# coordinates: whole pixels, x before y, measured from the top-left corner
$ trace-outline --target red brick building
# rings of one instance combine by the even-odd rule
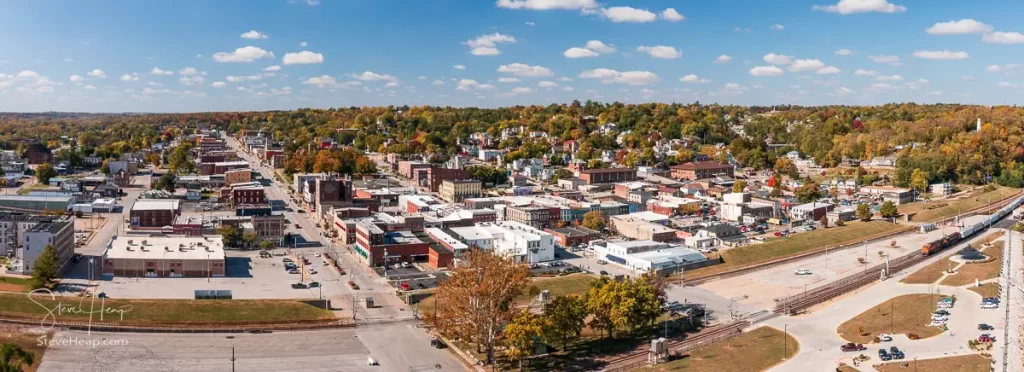
[[[181,214],[181,210],[179,201],[175,199],[139,199],[133,205],[129,213],[132,227],[141,227],[160,228],[166,226],[172,226],[176,218]]]
[[[25,159],[28,164],[36,165],[34,164],[52,163],[53,157],[51,150],[41,143],[34,143],[29,145],[21,155],[23,159]]]
[[[243,187],[233,189],[231,193],[231,202],[233,205],[252,204],[267,204],[266,194],[264,188],[260,187]]]
[[[695,180],[711,178],[717,175],[721,175],[733,177],[733,166],[714,161],[702,161],[700,162],[692,162],[674,166],[671,167],[671,178],[679,180]]]
[[[580,178],[588,185],[619,182],[633,181],[637,179],[637,171],[633,168],[607,168],[603,169],[592,169],[580,171]]]
[[[451,180],[449,181],[470,179],[471,175],[469,172],[463,169],[451,169],[445,168],[431,167],[427,169],[427,184],[431,192],[438,192],[441,184],[445,180]]]

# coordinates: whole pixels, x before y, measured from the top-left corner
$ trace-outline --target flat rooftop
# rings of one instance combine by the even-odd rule
[[[147,210],[174,210],[179,209],[179,205],[180,201],[175,199],[138,199],[132,207],[132,210],[138,211]]]
[[[707,258],[697,251],[687,248],[680,247],[672,248],[648,251],[630,254],[631,257],[648,261],[656,264],[663,263],[688,263],[705,261]]]
[[[223,260],[225,256],[221,235],[207,235],[202,237],[192,236],[150,236],[146,237],[130,236],[119,236],[111,240],[104,254],[104,258],[116,259],[193,260]]]

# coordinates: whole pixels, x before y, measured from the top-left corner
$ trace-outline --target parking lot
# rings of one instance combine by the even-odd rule
[[[228,251],[226,260],[227,276],[219,278],[135,278],[115,277],[111,280],[101,280],[97,290],[112,298],[143,298],[188,299],[194,298],[194,290],[231,290],[235,299],[275,299],[318,298],[322,290],[324,297],[342,295],[351,293],[341,276],[329,266],[323,266],[321,258],[315,257],[316,252],[299,249],[290,257],[298,264],[301,260],[298,255],[305,255],[310,261],[310,267],[316,270],[316,274],[310,275],[307,266],[302,274],[290,274],[286,271],[282,262],[283,255],[270,258],[260,258],[257,252],[246,252]],[[322,284],[322,288],[302,289],[292,289],[291,283],[317,281]]]

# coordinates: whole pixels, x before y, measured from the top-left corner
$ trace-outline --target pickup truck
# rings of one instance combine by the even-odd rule
[[[892,359],[892,356],[884,349],[879,349],[878,354],[879,354],[879,358],[883,361],[888,361]]]
[[[905,354],[899,349],[895,346],[891,346],[889,350],[889,354],[891,355],[892,359],[899,360],[904,358]]]
[[[846,352],[847,352],[863,351],[867,349],[862,344],[848,343],[847,344],[841,345],[841,351]]]

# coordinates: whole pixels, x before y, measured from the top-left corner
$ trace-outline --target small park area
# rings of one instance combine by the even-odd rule
[[[785,335],[783,331],[770,327],[761,327],[724,342],[692,351],[684,358],[655,366],[638,369],[638,371],[680,371],[703,372],[730,371],[764,371],[794,355],[799,351],[799,343],[794,337]]]
[[[932,313],[936,310],[935,303],[944,296],[936,294],[911,294],[892,298],[868,310],[841,324],[837,330],[838,335],[849,342],[870,344],[880,334],[898,334],[915,335],[920,338],[933,337],[943,332],[941,328],[928,326]]]
[[[974,283],[975,280],[982,281],[999,277],[1002,260],[1003,245],[1003,241],[999,241],[994,243],[990,246],[980,251],[990,258],[981,263],[968,263],[964,264],[958,268],[956,273],[948,276],[938,284],[952,286],[961,286]]]

